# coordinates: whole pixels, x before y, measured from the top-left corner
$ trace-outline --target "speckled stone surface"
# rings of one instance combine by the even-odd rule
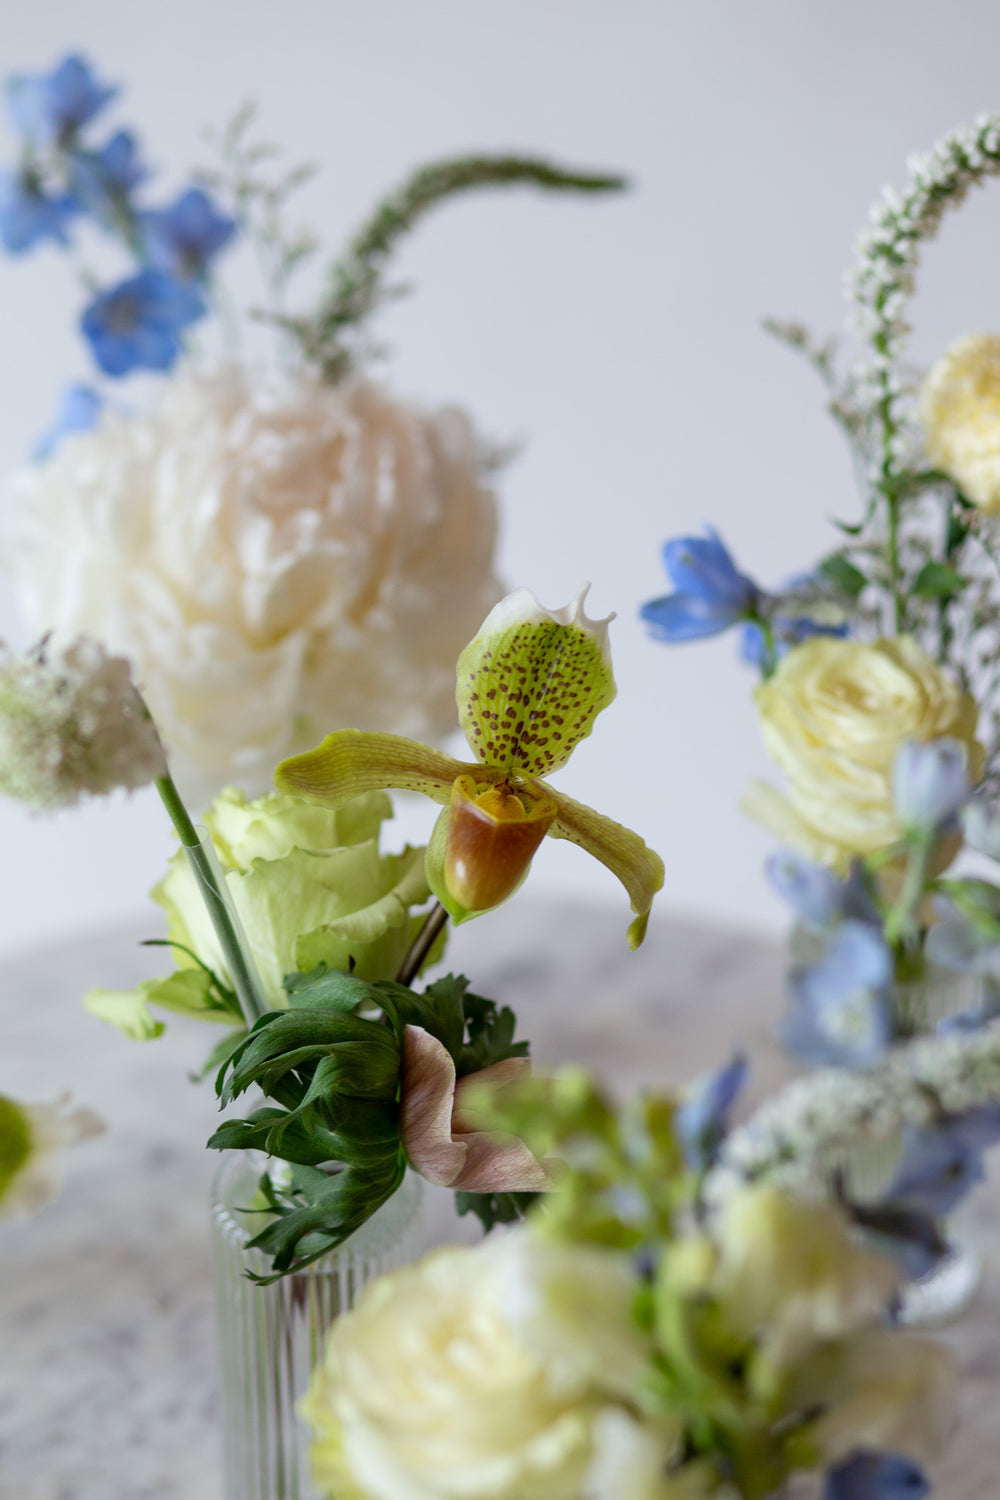
[[[109,1132],[68,1157],[69,1179],[63,1196],[29,1225],[0,1225],[0,1497],[4,1500],[221,1500],[207,1202],[215,1158],[201,1148],[216,1114],[210,1089],[187,1081],[209,1046],[209,1028],[175,1021],[158,1043],[132,1044],[82,1012],[77,998],[91,983],[125,987],[153,971],[150,952],[135,947],[143,933],[118,931],[9,962],[2,968],[0,1088],[41,1100],[71,1088],[77,1100],[100,1108]],[[460,930],[453,939],[449,965],[470,974],[479,990],[515,1005],[539,1059],[593,1064],[621,1088],[688,1078],[741,1044],[754,1056],[756,1094],[772,1090],[786,1071],[769,1038],[781,1002],[781,951],[747,936],[659,920],[638,955],[625,948],[625,913],[614,908],[534,907],[523,900]],[[949,1334],[963,1369],[961,1432],[938,1470],[936,1494],[944,1500],[994,1500],[1000,1492],[1000,1180],[979,1192],[969,1214],[988,1263],[976,1305]],[[428,1238],[456,1237],[446,1194],[428,1205]]]

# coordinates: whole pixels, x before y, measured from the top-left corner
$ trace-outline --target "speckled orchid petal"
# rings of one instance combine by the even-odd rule
[[[334,809],[362,793],[388,789],[420,791],[438,803],[448,804],[456,777],[465,774],[486,785],[502,782],[505,772],[495,767],[464,764],[429,746],[396,735],[363,732],[351,729],[329,734],[316,749],[286,759],[277,768],[274,777],[276,788]]]
[[[549,831],[552,837],[568,839],[581,847],[611,870],[625,887],[636,915],[628,930],[628,944],[633,950],[643,942],[653,897],[663,886],[665,872],[662,860],[637,834],[592,809],[546,787],[545,791],[556,803],[557,815]]]
[[[613,615],[601,621],[587,618],[583,604],[590,585],[585,585],[573,603],[553,612],[542,607],[528,589],[517,589],[496,605],[458,660],[456,696],[460,720],[473,753],[486,765],[502,767],[509,776],[532,777],[545,776],[566,763],[576,745],[591,732],[596,715],[613,700],[616,692],[607,639],[607,628]]]

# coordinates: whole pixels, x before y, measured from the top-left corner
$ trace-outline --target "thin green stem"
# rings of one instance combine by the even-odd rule
[[[221,947],[224,959],[246,1023],[251,1027],[269,1008],[262,994],[259,980],[244,949],[229,902],[218,876],[208,837],[201,838],[168,771],[156,780],[155,785],[189,860]]]
[[[885,924],[885,937],[890,946],[895,947],[915,933],[914,915],[925,892],[929,862],[934,845],[933,839],[922,838],[919,842],[912,844],[900,896],[889,912]]]
[[[397,984],[410,985],[422,967],[448,919],[448,912],[440,902],[435,903],[420,929],[397,974]]]

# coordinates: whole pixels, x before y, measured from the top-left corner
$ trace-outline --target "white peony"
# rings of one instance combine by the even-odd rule
[[[388,731],[435,742],[455,726],[454,662],[501,592],[492,570],[496,517],[495,497],[483,483],[483,450],[465,416],[454,409],[428,413],[401,404],[363,380],[332,387],[304,374],[276,376],[230,365],[210,372],[187,367],[165,383],[146,415],[105,413],[96,431],[67,437],[51,459],[14,476],[3,548],[31,625],[65,640],[84,631],[129,657],[182,779],[201,801],[228,781],[253,791],[265,786],[276,761],[342,726]]]
[[[628,1412],[641,1387],[650,1351],[631,1314],[637,1281],[626,1257],[613,1251],[551,1243],[524,1229],[470,1248],[446,1248],[371,1285],[357,1307],[335,1322],[303,1412],[315,1430],[313,1465],[319,1487],[339,1497],[400,1500],[606,1500],[609,1467],[619,1459],[643,1481],[631,1494],[660,1496],[652,1454],[658,1453],[661,1468],[670,1455],[678,1431],[657,1429],[655,1441],[646,1441],[639,1419]],[[609,1412],[621,1411],[622,1422],[607,1421]]]

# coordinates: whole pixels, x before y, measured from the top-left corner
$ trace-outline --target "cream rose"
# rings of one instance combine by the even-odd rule
[[[254,792],[268,786],[275,761],[341,726],[388,731],[435,742],[455,727],[454,661],[501,593],[492,571],[496,500],[483,482],[483,450],[466,417],[454,410],[422,413],[361,380],[332,387],[306,376],[267,376],[234,365],[210,372],[187,367],[163,384],[148,414],[128,416],[108,410],[94,432],[68,437],[50,460],[21,472],[13,481],[3,548],[31,625],[63,642],[85,632],[129,659],[190,794],[203,802],[227,782]]]
[[[355,1309],[333,1324],[325,1355],[301,1411],[316,1431],[312,1462],[317,1482],[331,1495],[369,1500],[579,1500],[604,1494],[609,1451],[627,1450],[630,1464],[649,1473],[640,1423],[627,1409],[639,1390],[649,1351],[631,1313],[637,1283],[627,1258],[615,1252],[554,1244],[525,1229],[471,1248],[446,1248],[371,1285]],[[622,1411],[625,1424],[606,1421],[609,1411]],[[661,1439],[662,1461],[670,1456],[670,1445]]]
[[[920,393],[919,410],[927,454],[933,464],[954,479],[968,498],[988,512],[1000,514],[1000,335],[977,334],[958,339],[932,368]]]
[[[852,856],[867,854],[895,842],[901,833],[893,808],[890,779],[894,758],[903,743],[951,736],[968,746],[970,774],[974,777],[981,771],[984,750],[975,738],[978,709],[975,700],[951,681],[912,638],[884,639],[869,643],[817,637],[794,647],[754,696],[767,750],[788,778],[787,796],[765,783],[753,783],[744,798],[743,809],[783,840],[817,861],[843,871]]]

